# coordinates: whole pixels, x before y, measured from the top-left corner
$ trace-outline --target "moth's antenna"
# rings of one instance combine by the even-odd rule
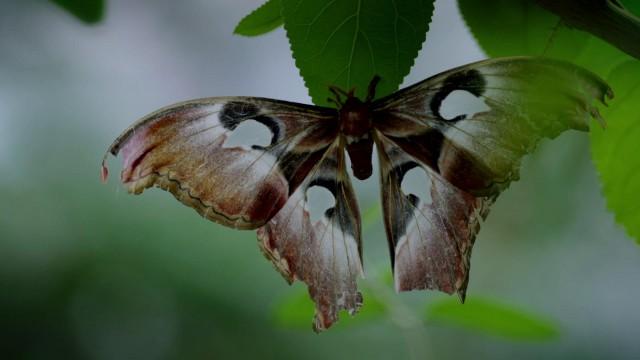
[[[336,108],[340,108],[344,105],[335,98],[328,97],[327,100],[328,102],[333,103],[338,107]]]
[[[329,90],[338,98],[340,97],[340,95],[347,96],[348,96],[348,92],[334,85],[330,85],[332,86],[329,86]]]
[[[375,97],[376,88],[378,84],[381,80],[381,78],[379,75],[375,75],[370,82],[368,87],[368,91],[367,95],[366,102],[371,102]]]
[[[328,98],[328,101],[334,103],[340,107],[345,104],[344,103],[341,97],[343,95],[348,97],[349,95],[348,93],[341,89],[333,85],[328,87],[331,93],[336,97],[334,98]]]

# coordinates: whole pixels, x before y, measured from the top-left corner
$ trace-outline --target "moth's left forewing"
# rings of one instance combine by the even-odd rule
[[[316,305],[316,314],[313,326],[316,331],[324,330],[337,321],[339,310],[346,310],[353,314],[357,311],[362,303],[362,297],[356,286],[356,280],[362,273],[360,235],[361,237],[361,221],[356,199],[345,168],[345,155],[338,139],[315,167],[277,215],[258,231],[259,244],[266,257],[271,260],[287,281],[301,280],[307,284],[311,296]],[[313,223],[309,215],[306,192],[311,186],[321,186],[331,192],[335,198],[335,206],[327,210],[322,218]]]
[[[113,143],[108,152],[114,155],[123,154],[123,166],[121,180],[129,192],[138,194],[148,187],[157,186],[172,193],[177,199],[210,220],[235,228],[250,229],[261,226],[278,212],[337,136],[337,122],[334,110],[268,99],[244,97],[221,97],[195,100],[173,105],[146,116],[127,130]],[[229,142],[233,132],[242,124],[252,119],[266,127],[271,135],[271,143],[263,146],[249,143],[238,145]],[[107,172],[103,161],[103,178]]]
[[[542,138],[554,138],[567,129],[588,130],[591,119],[602,120],[594,103],[613,96],[611,90],[601,79],[587,71],[569,63],[539,58],[518,57],[487,60],[447,71],[375,102],[373,106],[373,118],[380,161],[383,204],[385,223],[395,265],[396,289],[405,290],[428,288],[460,293],[463,298],[467,284],[471,249],[482,218],[487,216],[489,207],[502,190],[519,177],[519,167],[522,156],[532,151]],[[483,101],[486,108],[478,112],[445,118],[441,109],[448,96],[456,90],[464,91]],[[407,164],[424,168],[431,181],[425,185],[429,190],[431,199],[418,199],[402,191],[401,184]]]

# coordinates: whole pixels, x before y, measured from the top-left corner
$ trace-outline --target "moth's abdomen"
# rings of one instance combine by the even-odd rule
[[[346,148],[351,160],[351,165],[354,176],[360,180],[364,180],[370,177],[372,173],[372,158],[373,142],[370,136],[367,135],[350,143],[347,144]]]

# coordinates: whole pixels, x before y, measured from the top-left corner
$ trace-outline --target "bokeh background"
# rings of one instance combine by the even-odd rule
[[[282,28],[257,39],[231,35],[237,22],[261,1],[155,0],[134,1],[109,0],[105,20],[89,27],[48,1],[1,1],[0,5],[0,354],[2,358],[170,359],[241,358],[414,358],[418,359],[497,358],[628,359],[640,357],[640,312],[637,307],[640,290],[640,248],[614,223],[613,216],[607,212],[588,151],[588,137],[581,133],[566,133],[553,142],[544,142],[538,151],[524,161],[521,181],[513,184],[499,199],[476,241],[468,295],[536,314],[554,328],[555,335],[542,338],[506,336],[427,317],[429,305],[447,299],[434,291],[394,294],[389,283],[389,259],[381,221],[375,210],[378,203],[377,176],[363,182],[355,180],[361,207],[370,214],[364,238],[367,296],[364,304],[384,309],[344,321],[320,336],[311,331],[312,312],[300,283],[289,287],[258,250],[254,232],[233,231],[206,221],[159,189],[147,191],[143,197],[128,196],[113,179],[105,186],[99,182],[99,166],[103,153],[113,139],[134,120],[162,106],[191,98],[228,95],[262,96],[309,103],[306,90],[291,57],[285,33]],[[467,30],[453,1],[438,1],[427,40],[405,84],[410,84],[445,69],[485,57]],[[298,327],[296,312],[309,322]],[[119,163],[111,160],[112,173],[118,174]]]

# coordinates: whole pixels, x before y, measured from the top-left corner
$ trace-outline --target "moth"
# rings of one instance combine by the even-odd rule
[[[340,310],[355,314],[364,301],[355,283],[363,273],[360,213],[347,170],[346,153],[350,157],[352,174],[360,180],[371,177],[374,146],[379,160],[382,207],[396,290],[436,289],[449,294],[457,293],[463,302],[469,279],[470,257],[475,237],[494,200],[513,181],[518,180],[521,157],[532,151],[541,138],[553,138],[568,129],[587,131],[592,118],[604,123],[594,103],[614,97],[609,86],[595,75],[570,63],[541,58],[512,57],[486,60],[451,69],[377,100],[374,96],[379,77],[373,78],[364,101],[349,93],[331,86],[336,109],[254,97],[214,97],[182,102],[151,113],[124,131],[109,148],[102,163],[103,182],[108,176],[106,161],[108,154],[123,154],[122,182],[130,193],[138,194],[153,185],[165,190],[209,220],[236,229],[257,229],[258,246],[289,283],[298,280],[305,282],[316,309],[313,325],[316,332],[327,328],[337,321]],[[268,127],[271,137],[269,145],[228,146],[224,144],[235,129],[249,119]],[[486,104],[485,111],[448,117],[442,113],[443,101],[457,89],[471,94]],[[325,188],[335,197],[335,205],[313,224],[309,216],[307,190],[315,185]],[[401,185],[405,174],[414,167],[425,170],[427,197],[404,192]]]

